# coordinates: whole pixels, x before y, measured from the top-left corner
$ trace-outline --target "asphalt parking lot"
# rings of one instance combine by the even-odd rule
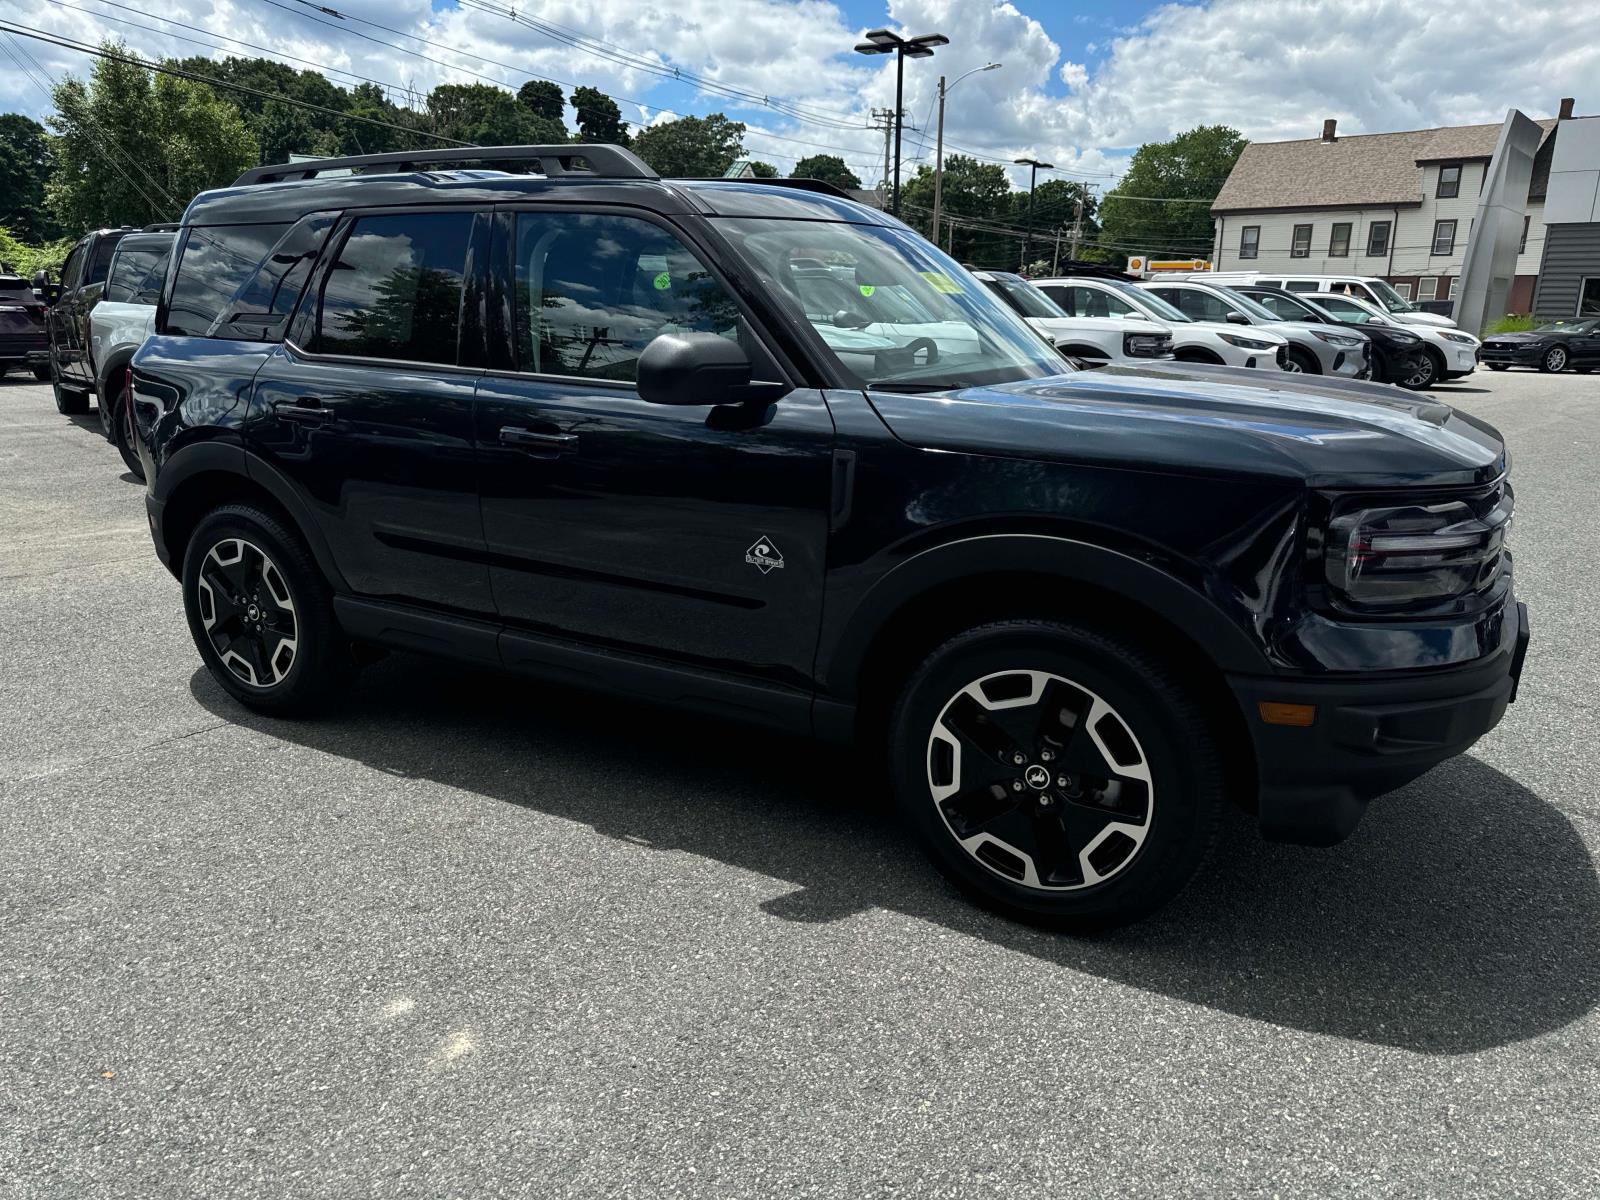
[[[1600,1140],[1600,764],[1600,628],[1593,611],[1600,564],[1600,377],[1478,374],[1438,393],[1504,430],[1516,457],[1518,582],[1535,627],[1520,703],[1480,746],[1374,806],[1354,838],[1332,851],[1267,846],[1238,818],[1208,872],[1169,911],[1097,941],[1054,937],[977,911],[942,884],[885,816],[872,779],[845,757],[781,739],[394,657],[369,670],[337,715],[311,724],[265,720],[234,706],[203,672],[182,619],[178,588],[150,551],[139,488],[89,418],[59,417],[44,386],[0,380],[0,1196],[1016,1196],[1594,1196]]]

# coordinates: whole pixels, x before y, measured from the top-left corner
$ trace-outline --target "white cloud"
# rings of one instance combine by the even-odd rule
[[[1085,65],[1068,60],[1063,62],[1059,70],[1058,75],[1062,82],[1074,90],[1081,88],[1088,81],[1088,70]]]

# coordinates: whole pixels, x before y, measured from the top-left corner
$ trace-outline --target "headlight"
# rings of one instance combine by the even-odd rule
[[[1422,339],[1418,336],[1399,332],[1391,332],[1389,336],[1389,340],[1391,344],[1399,346],[1413,346],[1419,344]]]
[[[1351,348],[1360,345],[1362,339],[1352,335],[1328,332],[1317,330],[1309,331],[1316,337],[1333,346],[1344,348]]]
[[[1236,347],[1256,351],[1272,349],[1275,343],[1253,339],[1230,333],[1224,333],[1219,335],[1225,342]]]
[[[1451,341],[1468,345],[1477,345],[1479,340],[1468,334],[1441,330],[1441,335],[1445,338]]]
[[[1426,503],[1375,505],[1360,499],[1338,504],[1330,521],[1324,557],[1326,579],[1337,598],[1353,610],[1376,613],[1433,606],[1488,588],[1497,578],[1515,501],[1508,484],[1474,497]]]

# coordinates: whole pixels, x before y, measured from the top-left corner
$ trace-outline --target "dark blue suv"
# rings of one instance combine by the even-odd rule
[[[219,683],[247,706],[288,715],[326,704],[374,646],[418,651],[881,749],[904,817],[951,880],[1004,911],[1083,930],[1139,917],[1177,893],[1204,859],[1227,801],[1253,811],[1267,837],[1328,844],[1348,834],[1369,800],[1463,750],[1497,722],[1514,693],[1528,634],[1504,541],[1513,508],[1506,451],[1494,429],[1445,405],[1388,387],[1164,363],[1079,373],[956,263],[893,218],[808,182],[664,181],[616,147],[562,146],[406,153],[261,168],[189,205],[151,337],[133,360],[134,402],[156,552],[178,578],[196,647]]]

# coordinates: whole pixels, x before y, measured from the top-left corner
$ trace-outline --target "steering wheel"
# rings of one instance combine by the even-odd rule
[[[929,366],[939,362],[939,349],[937,344],[933,339],[926,337],[918,337],[906,345],[905,351],[910,357],[914,365],[921,366]],[[917,357],[919,352],[925,352],[925,357],[919,361]]]

